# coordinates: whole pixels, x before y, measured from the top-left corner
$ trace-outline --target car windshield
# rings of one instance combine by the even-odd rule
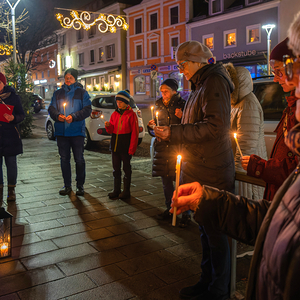
[[[116,107],[115,95],[106,95],[104,96],[96,96],[92,101],[92,105],[97,108],[103,108],[112,109],[116,109],[117,105]],[[132,108],[136,108],[136,105],[133,99],[134,98],[131,98],[129,103]]]

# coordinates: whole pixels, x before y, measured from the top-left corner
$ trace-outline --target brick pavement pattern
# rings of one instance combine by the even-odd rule
[[[81,299],[107,299],[111,300],[140,299],[174,300],[179,299],[179,291],[182,287],[196,283],[200,276],[201,249],[198,227],[194,222],[187,230],[172,226],[166,222],[156,220],[155,215],[164,210],[164,196],[160,178],[154,178],[149,174],[134,170],[132,177],[132,198],[127,201],[109,199],[107,194],[113,187],[111,156],[85,150],[86,168],[87,173],[84,197],[77,197],[74,192],[69,196],[61,196],[57,193],[63,184],[56,142],[48,140],[45,136],[23,140],[24,154],[18,157],[18,181],[16,189],[17,201],[8,203],[4,200],[3,205],[13,216],[13,242],[12,257],[0,260],[0,300],[66,299],[70,300]],[[73,161],[71,174],[75,174]],[[4,196],[6,200],[6,186]]]

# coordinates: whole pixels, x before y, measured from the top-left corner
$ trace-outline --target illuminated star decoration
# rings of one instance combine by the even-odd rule
[[[77,11],[71,11],[70,15],[73,19],[69,17],[64,17],[61,13],[56,14],[56,19],[60,22],[61,26],[68,29],[73,27],[75,30],[79,30],[82,28],[88,30],[93,26],[97,25],[98,29],[101,33],[105,33],[109,30],[111,33],[115,33],[118,27],[128,31],[129,26],[125,20],[122,16],[115,16],[111,14],[106,15],[101,13],[94,21],[90,23],[85,23],[91,21],[91,16],[89,12],[85,11],[79,14]]]
[[[0,55],[11,55],[11,54],[13,51],[13,46],[11,45],[4,44],[0,44]]]

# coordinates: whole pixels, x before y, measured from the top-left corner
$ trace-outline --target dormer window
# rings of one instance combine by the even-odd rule
[[[210,0],[209,5],[209,9],[210,15],[213,15],[218,14],[223,12],[223,0]]]

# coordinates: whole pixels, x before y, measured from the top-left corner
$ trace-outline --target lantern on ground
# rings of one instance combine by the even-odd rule
[[[6,212],[4,208],[2,206],[0,209],[0,258],[3,258],[11,256],[11,251],[12,245],[11,247],[12,231],[12,217],[13,217],[10,213]]]

